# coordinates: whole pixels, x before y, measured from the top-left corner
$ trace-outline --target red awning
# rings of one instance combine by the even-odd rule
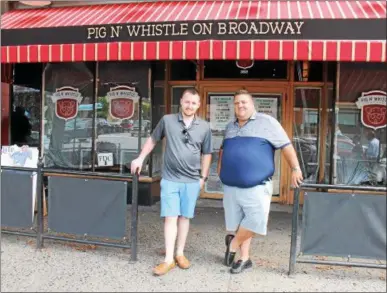
[[[39,62],[59,62],[121,60],[234,59],[358,61],[386,62],[386,1],[224,1],[175,1],[97,5],[60,8],[47,8],[9,11],[2,16],[2,63]]]

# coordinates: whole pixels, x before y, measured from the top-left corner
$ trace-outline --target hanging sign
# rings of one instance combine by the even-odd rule
[[[82,96],[78,89],[68,86],[67,86],[56,89],[56,92],[52,95],[52,100],[55,104],[55,112],[57,117],[61,119],[68,120],[72,119],[76,117],[78,113],[78,105],[82,100]]]
[[[252,68],[254,65],[254,60],[237,60],[236,62],[236,66],[241,69],[240,73],[242,74],[246,74],[248,73],[248,69]]]
[[[367,92],[363,92],[356,103],[357,107],[361,110],[361,121],[364,126],[375,130],[386,127],[387,123],[387,97],[386,92],[377,90]]]
[[[124,86],[118,86],[109,89],[111,90],[107,93],[107,98],[109,102],[109,110],[110,114],[113,118],[122,120],[125,119],[130,119],[134,115],[135,103],[137,103],[139,99],[139,96],[134,87]]]

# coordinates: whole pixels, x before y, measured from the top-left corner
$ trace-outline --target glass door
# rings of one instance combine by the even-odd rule
[[[320,158],[320,129],[325,127],[320,127],[321,123],[321,88],[303,87],[295,88],[294,101],[293,140],[293,144],[296,151],[305,182],[310,183],[317,183],[319,180],[319,174],[321,173]]]
[[[206,118],[210,122],[213,138],[214,152],[209,177],[201,196],[203,198],[223,198],[223,187],[217,173],[217,169],[219,149],[223,140],[225,129],[227,124],[235,119],[233,99],[234,92],[240,88],[228,88],[223,87],[223,90],[211,89],[206,89],[204,92],[205,101],[207,105]],[[282,123],[282,105],[284,93],[282,89],[245,88],[253,95],[255,106],[257,112],[262,112],[272,116]],[[279,201],[281,194],[281,154],[278,150],[275,154],[276,169],[273,178],[274,187],[273,194],[273,201]]]

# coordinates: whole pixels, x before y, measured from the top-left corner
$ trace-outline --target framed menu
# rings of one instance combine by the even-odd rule
[[[210,119],[211,129],[214,130],[221,131],[225,130],[226,126],[234,117],[234,112],[233,95],[210,95]]]
[[[278,98],[276,97],[254,97],[254,101],[255,107],[257,112],[262,113],[264,113],[271,116],[276,119],[278,119]]]

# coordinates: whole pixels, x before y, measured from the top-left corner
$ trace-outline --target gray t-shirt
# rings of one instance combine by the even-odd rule
[[[183,120],[182,113],[172,114],[163,116],[154,130],[151,136],[155,143],[166,137],[166,147],[164,155],[164,161],[162,171],[162,178],[170,181],[187,183],[194,182],[200,179],[201,163],[201,154],[212,154],[213,151],[211,131],[209,123],[197,117],[195,118],[190,126],[186,128]]]

